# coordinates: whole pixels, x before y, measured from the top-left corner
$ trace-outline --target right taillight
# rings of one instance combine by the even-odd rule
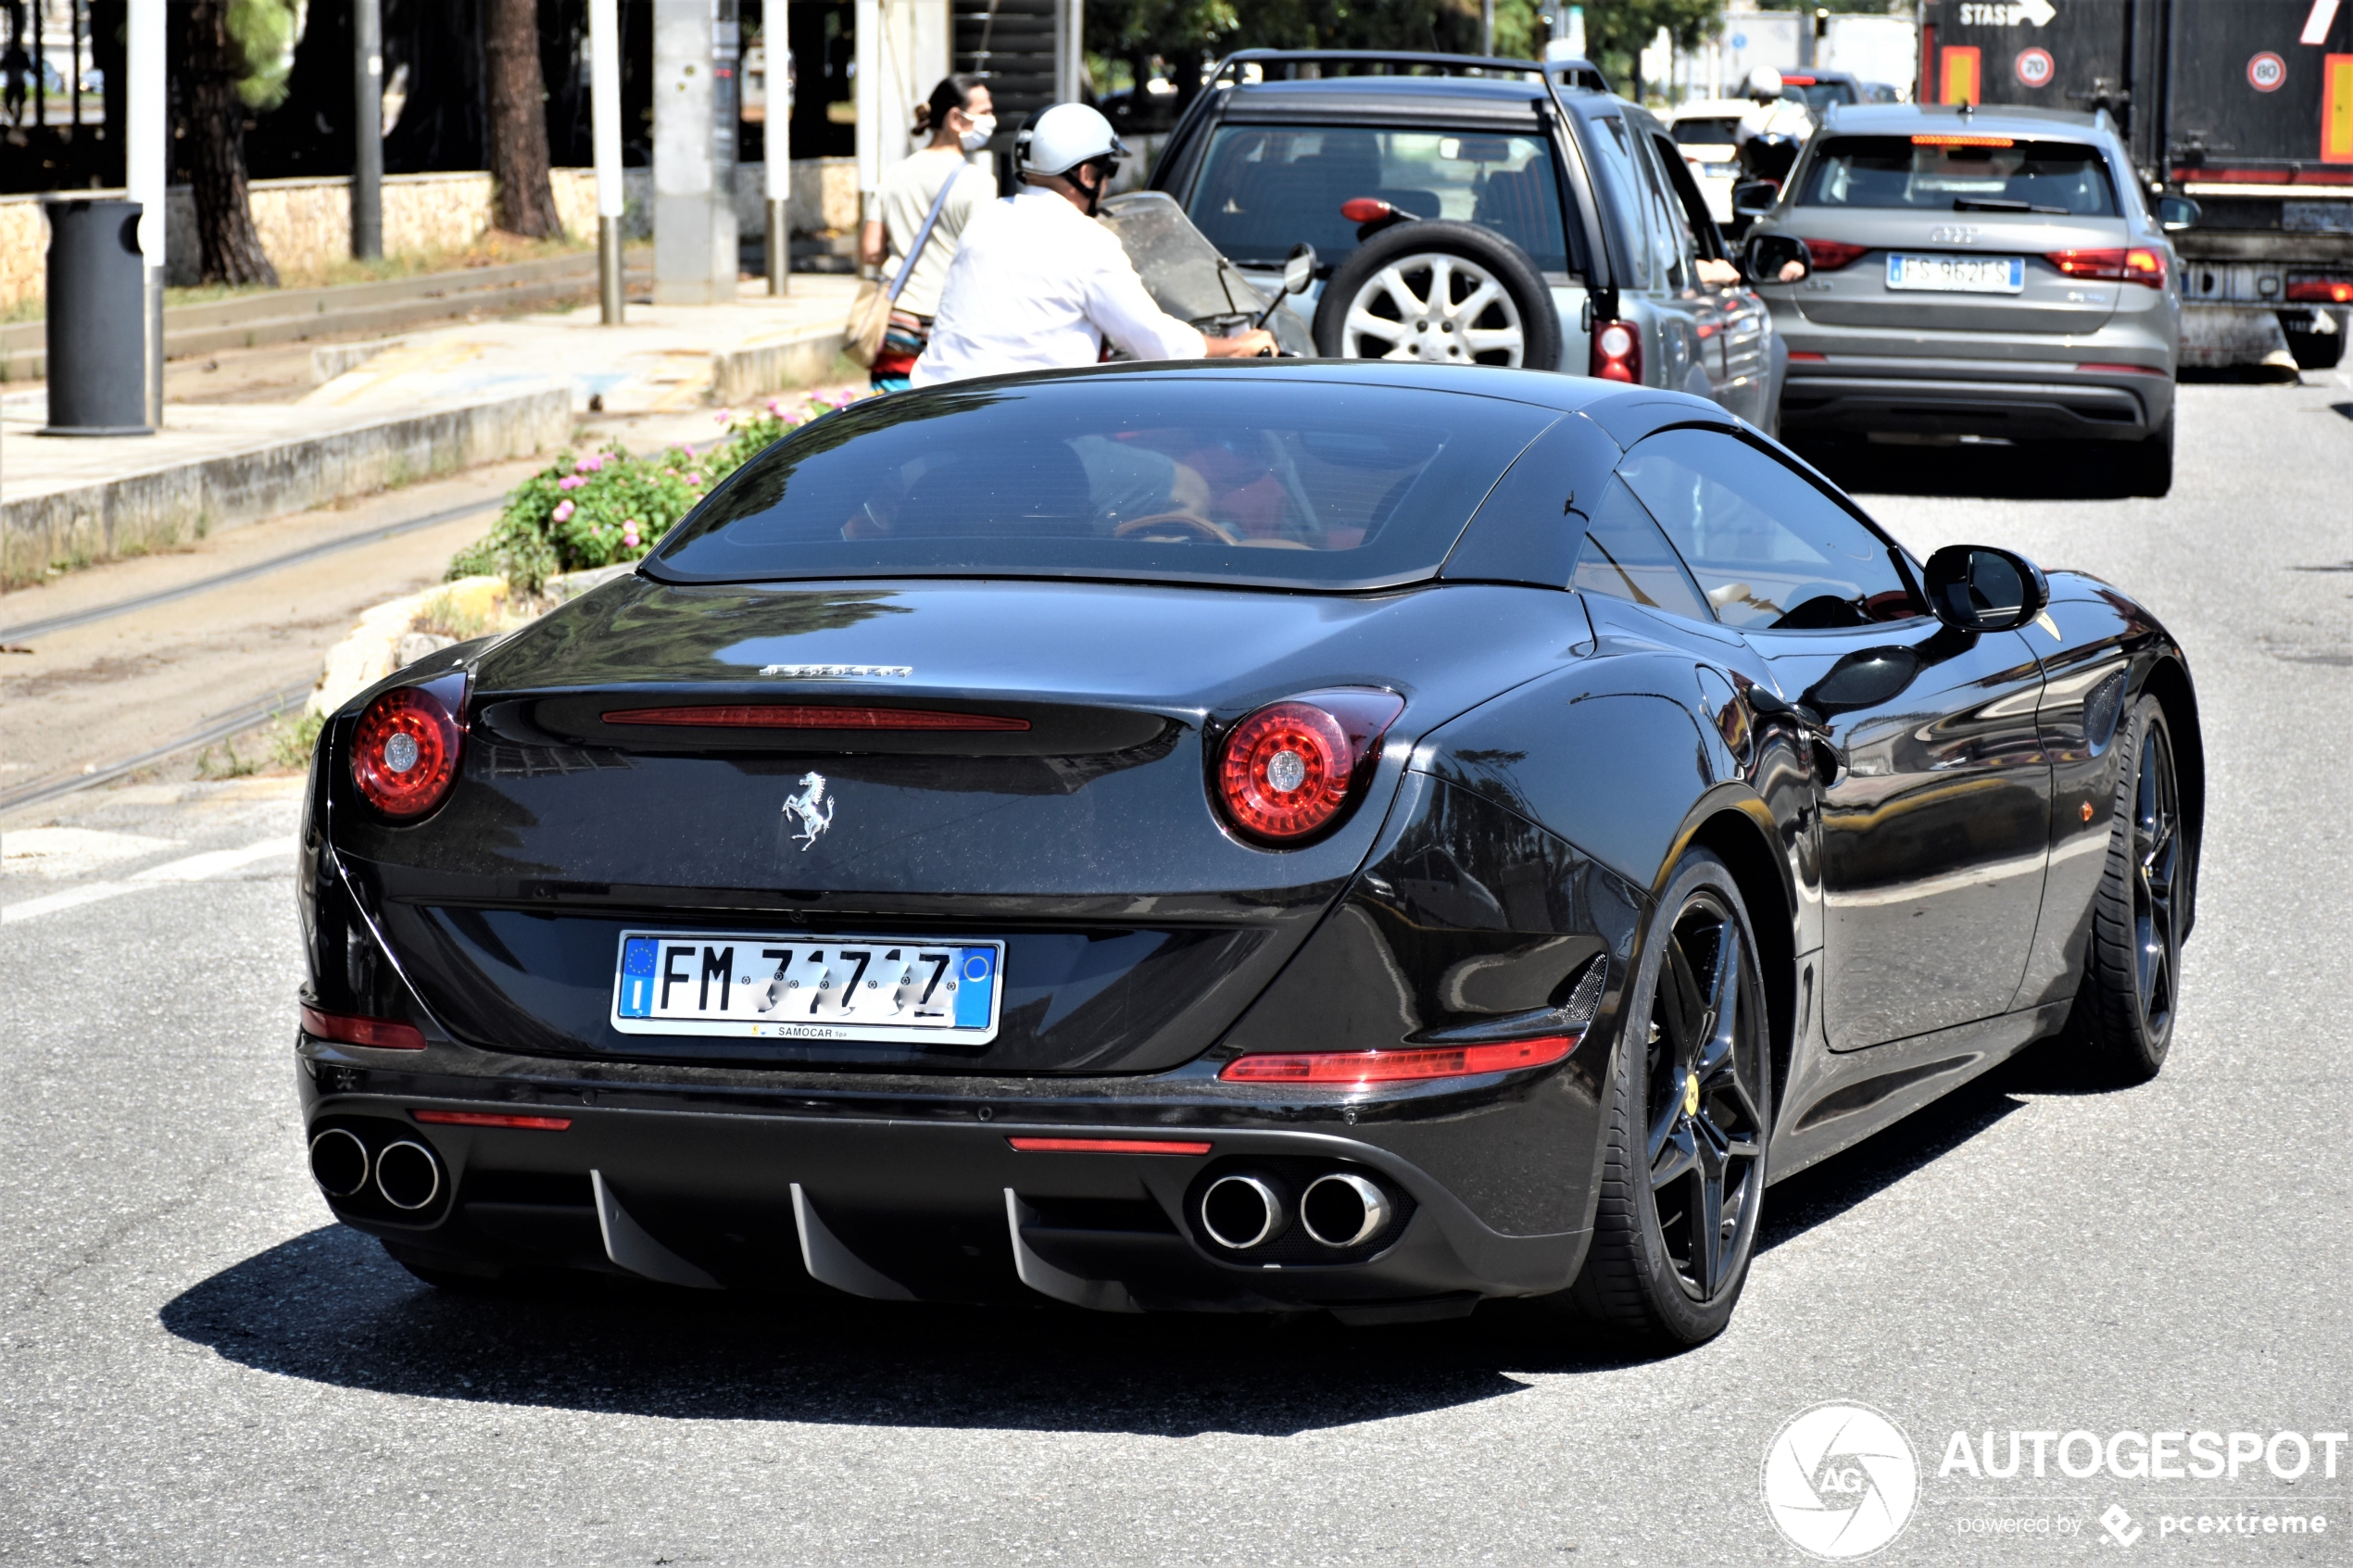
[[[2166,271],[2162,254],[2149,247],[2068,249],[2046,254],[2045,259],[2060,273],[2072,278],[2135,282],[2159,290],[2165,286]]]
[[[2353,304],[2353,278],[2291,277],[2285,286],[2285,300],[2298,303]]]
[[[1216,773],[1216,791],[1228,820],[1243,836],[1277,847],[1303,842],[1337,822],[1349,805],[1378,741],[1403,708],[1403,699],[1393,693],[1370,689],[1322,692],[1268,705],[1245,716],[1225,736]]]
[[[1611,320],[1597,324],[1592,332],[1589,373],[1595,378],[1633,384],[1642,381],[1642,347],[1640,332],[1634,322]]]
[[[422,684],[394,688],[377,696],[362,713],[354,733],[350,760],[351,777],[360,795],[378,810],[396,819],[411,819],[430,810],[445,797],[456,778],[463,735],[457,710],[462,708],[465,676],[454,673]]]

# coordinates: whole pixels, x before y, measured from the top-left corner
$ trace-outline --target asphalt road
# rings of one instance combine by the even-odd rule
[[[2353,1447],[2325,1477],[2315,1434],[2353,1428],[2353,1069],[2344,1004],[2353,990],[2353,775],[2343,759],[2353,690],[2353,386],[2335,374],[2300,386],[2185,388],[2181,483],[2164,502],[2085,499],[2072,465],[2024,466],[2000,448],[1872,453],[1842,468],[1910,546],[1994,542],[2129,584],[2181,633],[2196,661],[2212,770],[2206,872],[2172,1061],[2147,1087],[2096,1093],[2045,1049],[1772,1193],[1747,1298],[1719,1341],[1675,1358],[1629,1357],[1507,1310],[1416,1329],[842,1303],[799,1306],[624,1287],[491,1303],[437,1296],[329,1218],[303,1171],[289,1056],[297,958],[284,838],[296,821],[292,780],[134,786],[79,795],[9,823],[5,950],[6,1093],[0,1096],[0,1562],[1617,1563],[1798,1562],[1760,1501],[1760,1470],[1782,1423],[1824,1400],[1865,1401],[1907,1435],[1922,1472],[1916,1509],[1880,1562],[2353,1562]],[[2312,1465],[2291,1484],[2255,1462],[2215,1481],[1944,1474],[1951,1433],[2246,1431],[2293,1468],[2276,1432],[2306,1434]],[[2319,1514],[2326,1534],[2200,1535],[2211,1521]]]

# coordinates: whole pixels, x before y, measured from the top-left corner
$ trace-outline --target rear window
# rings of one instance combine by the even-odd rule
[[[1837,105],[1848,105],[1857,102],[1857,94],[1853,84],[1845,82],[1822,82],[1784,76],[1780,97],[1786,100],[1803,103],[1817,109]]]
[[[860,404],[810,424],[753,459],[661,544],[648,564],[653,575],[673,581],[736,581],[858,576],[990,575],[1111,577],[1342,588],[1415,581],[1433,575],[1495,479],[1558,412],[1485,396],[1312,382],[1278,374],[1261,381],[1139,375],[901,394]]]
[[[2120,211],[2106,160],[2098,149],[2084,144],[1952,133],[1950,141],[1942,132],[1920,136],[1834,137],[1820,145],[1799,199],[1800,206],[1944,211],[2013,211],[2080,216],[2117,216]],[[1952,144],[1973,139],[1987,144]]]
[[[1739,122],[1735,118],[1688,118],[1676,120],[1672,127],[1673,137],[1680,145],[1728,145],[1735,143]]]
[[[1340,261],[1357,246],[1356,225],[1340,216],[1341,203],[1359,196],[1376,196],[1420,218],[1472,222],[1491,229],[1524,248],[1541,271],[1570,271],[1556,173],[1547,141],[1541,136],[1440,131],[1392,132],[1331,127],[1226,125],[1214,132],[1187,213],[1214,245],[1239,264],[1276,266],[1301,241],[1314,245],[1324,261]]]

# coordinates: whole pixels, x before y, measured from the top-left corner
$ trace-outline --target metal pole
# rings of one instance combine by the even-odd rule
[[[351,189],[351,240],[354,257],[371,260],[383,255],[382,204],[383,157],[382,105],[383,63],[382,58],[380,0],[353,0],[354,69],[354,158]]]
[[[149,426],[161,426],[164,351],[162,306],[166,232],[165,212],[169,125],[166,67],[166,0],[128,0],[125,107],[125,157],[127,197],[141,206],[138,232],[145,276],[146,420]]]
[[[1481,10],[1482,30],[1481,54],[1491,57],[1494,56],[1494,0],[1482,0]]]
[[[764,187],[766,208],[766,269],[770,295],[782,296],[789,292],[790,122],[792,108],[792,59],[789,44],[787,0],[764,0],[762,22],[766,65],[765,94]]]
[[[617,326],[624,321],[622,225],[623,200],[621,142],[620,38],[614,0],[590,0],[592,144],[597,192],[600,296],[603,324]]]

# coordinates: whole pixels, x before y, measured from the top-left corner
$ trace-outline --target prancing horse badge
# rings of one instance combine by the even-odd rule
[[[803,775],[799,782],[803,787],[799,793],[787,797],[782,808],[785,814],[797,820],[802,830],[794,836],[802,844],[804,853],[814,845],[819,835],[830,827],[837,803],[825,797],[825,778],[820,773],[812,771]]]

